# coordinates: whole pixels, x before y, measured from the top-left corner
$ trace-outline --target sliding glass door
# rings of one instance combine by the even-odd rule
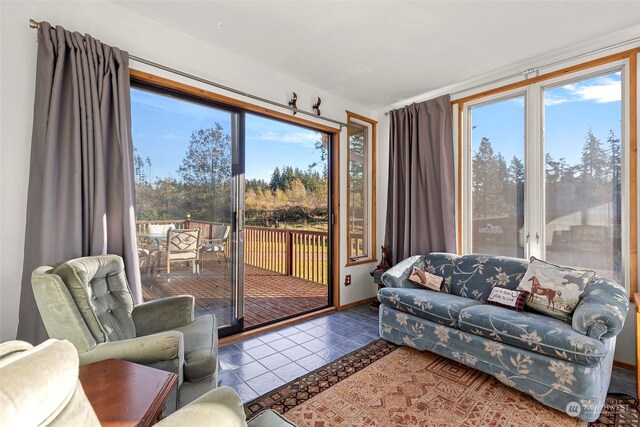
[[[328,134],[260,115],[246,114],[245,185],[244,201],[245,205],[244,249],[245,283],[245,327],[250,328],[326,307],[330,304],[329,283],[330,226],[329,181],[329,138]]]
[[[237,254],[241,252],[241,244],[237,203],[242,169],[241,146],[241,113],[137,85],[131,90],[136,196],[137,235],[144,299],[148,300],[183,294],[193,295],[196,300],[196,315],[211,313],[215,315],[222,333],[242,329],[243,310],[242,297],[242,264]],[[199,239],[191,248],[183,237],[172,230],[197,230]],[[196,257],[195,271],[188,259]]]
[[[330,139],[327,133],[149,86],[136,84],[131,91],[136,195],[137,237],[144,299],[149,300],[184,294],[194,295],[196,302],[196,315],[211,313],[216,316],[221,336],[273,322],[329,306],[331,301],[330,286]],[[198,235],[192,245],[179,230]]]

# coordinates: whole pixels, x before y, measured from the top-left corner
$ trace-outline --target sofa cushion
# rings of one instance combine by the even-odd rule
[[[423,263],[417,266],[426,272],[442,277],[443,277],[443,281],[440,292],[450,293],[452,278],[452,273],[459,258],[456,254],[436,252],[432,252],[424,256]]]
[[[480,304],[478,301],[460,297],[441,292],[437,292],[425,289],[382,288],[378,293],[378,299],[384,305],[442,325],[457,327],[457,323],[460,311],[467,307]]]
[[[488,305],[469,306],[461,311],[457,326],[461,330],[496,341],[552,357],[586,365],[592,365],[600,362],[606,355],[606,348],[603,342],[586,336],[576,331],[568,324],[560,320],[536,313],[524,312],[520,313],[496,306]]]
[[[475,255],[466,255],[459,258],[452,273],[451,294],[474,299],[483,302],[488,298],[494,286],[499,286],[510,289],[516,289],[518,286],[528,267],[528,262],[522,259],[497,256]]]
[[[542,313],[571,323],[571,316],[587,286],[595,275],[595,271],[587,270],[579,270],[568,267],[557,266],[531,257],[531,261],[518,289],[528,291],[530,294],[525,306]]]

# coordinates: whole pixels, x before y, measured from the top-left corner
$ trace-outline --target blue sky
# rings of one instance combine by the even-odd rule
[[[619,73],[613,73],[545,90],[544,111],[545,153],[549,153],[556,160],[564,156],[569,163],[579,163],[584,142],[589,129],[605,144],[611,128],[619,138],[621,134],[621,79]],[[508,163],[514,154],[522,160],[524,156],[524,98],[520,97],[474,108],[472,112],[472,123],[475,128],[472,133],[472,151],[475,153],[482,137],[489,137],[495,153],[501,152]]]
[[[186,152],[192,132],[211,127],[217,122],[229,133],[231,128],[231,113],[223,110],[197,104],[164,95],[160,95],[134,88],[131,92],[132,118],[132,135],[137,153],[144,159],[151,158],[151,178],[160,177],[168,177],[179,178],[177,171]],[[306,170],[311,162],[320,162],[320,153],[313,144],[321,138],[318,133],[305,128],[254,115],[246,114],[246,179],[261,178],[268,182],[275,167],[292,166]],[[315,169],[320,173],[323,169],[319,164]]]

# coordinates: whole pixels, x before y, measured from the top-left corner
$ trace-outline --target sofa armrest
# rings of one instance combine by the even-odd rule
[[[381,280],[386,287],[397,288],[410,288],[421,289],[422,287],[409,281],[408,279],[414,267],[418,267],[424,270],[424,256],[420,255],[416,255],[405,259],[394,266],[381,275]]]
[[[119,341],[101,343],[88,352],[79,354],[80,364],[83,365],[111,358],[119,359],[146,365],[161,362],[171,362],[163,364],[167,369],[179,375],[180,379],[182,378],[181,370],[184,363],[184,342],[183,333],[176,331],[168,331],[161,333]]]
[[[237,393],[230,387],[223,386],[212,390],[195,400],[176,412],[163,419],[155,425],[159,427],[186,426],[206,426],[229,427],[241,427],[246,426],[245,415],[242,402]]]
[[[611,280],[595,277],[586,289],[573,314],[572,323],[573,329],[588,336],[596,339],[609,338],[618,335],[622,329],[629,307],[629,295],[623,287]]]
[[[194,319],[194,312],[195,300],[193,296],[189,295],[172,296],[136,305],[133,310],[132,317],[136,330],[136,335],[139,337],[173,329],[190,324]]]

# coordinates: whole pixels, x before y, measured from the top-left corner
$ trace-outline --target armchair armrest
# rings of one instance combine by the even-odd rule
[[[119,341],[101,343],[88,352],[83,353],[79,353],[80,364],[82,365],[107,359],[114,358],[147,365],[153,363],[170,361],[171,363],[162,365],[170,367],[171,371],[177,374],[182,378],[180,370],[184,362],[184,342],[183,333],[176,331],[168,331],[161,333]]]
[[[157,423],[156,426],[163,427],[180,426],[204,426],[211,425],[229,427],[237,427],[246,426],[245,415],[242,402],[237,393],[230,387],[223,386],[212,390],[190,403],[178,411]]]
[[[134,306],[132,317],[136,330],[136,334],[138,337],[174,329],[191,323],[194,319],[194,310],[195,300],[193,296],[189,295],[180,295],[147,302]]]
[[[586,289],[573,314],[572,321],[573,329],[590,337],[598,339],[615,337],[622,330],[629,307],[629,296],[626,290],[617,283],[603,278],[595,277]]]
[[[418,267],[424,270],[424,256],[420,255],[415,255],[400,262],[381,275],[381,280],[386,287],[397,288],[413,288],[420,289],[420,286],[409,281],[408,279],[414,267]]]

